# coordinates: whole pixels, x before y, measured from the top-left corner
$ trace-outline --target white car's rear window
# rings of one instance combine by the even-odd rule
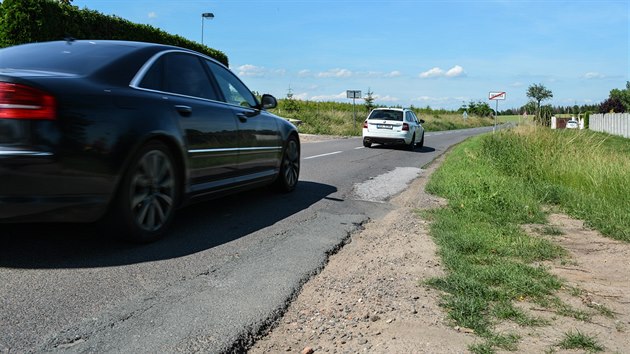
[[[394,110],[374,110],[376,111],[372,111],[368,119],[388,120],[397,121],[403,121],[403,113],[402,111]]]

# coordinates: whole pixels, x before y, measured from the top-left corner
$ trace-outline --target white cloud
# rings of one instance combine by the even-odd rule
[[[605,78],[605,75],[602,74],[597,72],[588,72],[583,75],[583,77],[586,79],[598,79]]]
[[[308,100],[308,94],[306,93],[301,93],[299,94],[295,94],[293,95],[293,99],[305,101],[306,100]]]
[[[307,77],[311,76],[311,71],[306,69],[304,70],[302,70],[298,72],[298,77]]]
[[[437,67],[435,67],[431,69],[420,74],[421,79],[422,78],[426,78],[439,77],[443,75],[445,73],[444,72],[441,68]]]
[[[385,74],[385,77],[390,77],[390,78],[394,77],[398,77],[402,75],[400,71],[394,70],[396,71],[393,71],[387,74]]]
[[[400,101],[400,99],[396,97],[388,95],[384,96],[376,95],[374,97],[376,101],[392,102],[396,102]]]
[[[246,77],[260,77],[265,75],[265,68],[256,66],[249,64],[244,64],[246,65],[242,65],[237,68],[237,73],[239,76]]]
[[[158,17],[156,12],[155,12],[152,11],[148,13],[148,18],[153,19]]]
[[[447,77],[457,77],[465,75],[463,67],[459,66],[460,65],[455,65],[455,66],[448,70],[445,75]]]
[[[420,96],[413,99],[412,100],[412,101],[425,102],[437,103],[446,102],[450,100],[450,98],[446,97],[438,97],[424,96]]]
[[[508,86],[515,87],[520,87],[524,86],[524,83],[520,82],[515,82],[511,84]]]
[[[324,95],[314,96],[310,99],[317,101],[338,100],[347,98],[346,91],[344,91],[336,95]]]
[[[352,71],[345,69],[335,68],[337,69],[332,69],[325,72],[319,72],[317,76],[321,78],[337,77],[338,78],[344,77],[345,78],[349,77],[353,75]]]
[[[236,70],[237,75],[243,77],[262,77],[268,75],[268,74],[280,76],[284,76],[287,70],[283,69],[277,69],[271,70],[264,67],[261,67],[249,64],[245,64],[237,67]]]
[[[421,78],[430,78],[445,77],[452,78],[456,77],[465,76],[465,72],[463,67],[459,65],[456,65],[449,69],[450,70],[445,71],[439,67],[435,67],[427,71],[420,73],[419,76]]]

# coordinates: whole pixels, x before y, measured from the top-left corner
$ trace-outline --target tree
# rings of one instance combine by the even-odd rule
[[[479,117],[487,117],[491,116],[494,112],[492,108],[490,108],[489,104],[485,102],[479,101],[478,102],[470,101],[468,105],[467,111],[469,114],[473,114]]]
[[[618,98],[609,97],[606,101],[602,102],[599,107],[599,112],[602,113],[619,113],[624,112],[625,108],[621,100]]]
[[[542,84],[533,84],[528,87],[527,93],[527,97],[531,99],[536,102],[536,119],[540,122],[542,122],[540,111],[542,101],[552,98],[553,96],[552,92],[548,89]]]
[[[550,105],[545,105],[540,107],[540,111],[539,112],[540,116],[539,120],[542,125],[546,126],[550,126],[551,124],[551,118],[553,115],[553,107]]]
[[[527,113],[527,115],[534,114],[535,114],[536,110],[537,110],[537,106],[535,102],[530,101],[521,108],[521,112],[523,113]]]
[[[621,103],[623,107],[623,110],[619,111],[615,109],[615,112],[630,112],[630,81],[626,81],[626,88],[622,90],[618,89],[614,89],[610,91],[609,100],[612,99],[617,101]]]
[[[373,92],[368,88],[366,97],[364,97],[366,111],[369,112],[375,107],[373,103],[374,101]]]

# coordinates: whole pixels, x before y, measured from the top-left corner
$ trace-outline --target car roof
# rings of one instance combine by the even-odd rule
[[[55,41],[24,44],[0,49],[0,69],[15,70],[28,70],[34,72],[41,72],[58,73],[62,75],[97,76],[102,80],[109,82],[116,82],[122,85],[128,84],[144,63],[155,54],[168,51],[177,51],[186,52],[204,57],[222,65],[217,61],[203,54],[189,49],[168,45],[144,42],[113,40],[69,40],[65,41]]]
[[[156,46],[161,47],[165,47],[180,48],[178,47],[155,43],[134,41],[116,40],[83,39],[79,40],[75,39],[70,39],[66,40],[51,41],[41,42],[36,42],[21,44],[12,47],[35,46],[45,46],[49,45],[53,46],[57,46],[60,44],[64,44],[70,46],[85,46],[92,45],[115,46],[125,46],[139,48]]]
[[[402,111],[406,111],[410,110],[406,108],[392,107],[378,107],[380,108],[375,108],[373,109],[374,111],[379,110],[389,110]]]
[[[5,69],[26,70],[34,70],[50,72],[59,72],[78,75],[86,75],[94,72],[124,57],[133,56],[145,51],[145,56],[149,56],[161,50],[168,48],[177,48],[162,45],[138,42],[89,40],[73,40],[71,41],[57,41],[29,43],[0,49],[0,67]]]

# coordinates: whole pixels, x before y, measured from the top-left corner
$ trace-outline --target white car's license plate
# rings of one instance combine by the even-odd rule
[[[393,128],[392,125],[386,124],[377,124],[377,129],[391,129]]]

